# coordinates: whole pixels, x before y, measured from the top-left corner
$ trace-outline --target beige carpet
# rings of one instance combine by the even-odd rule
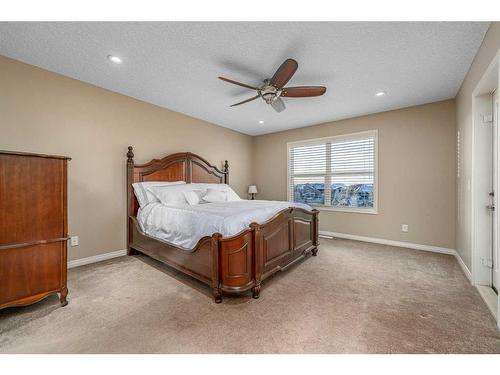
[[[0,352],[5,353],[468,353],[500,353],[500,336],[493,319],[477,292],[468,282],[452,256],[351,241],[322,239],[318,257],[310,257],[294,267],[266,281],[259,301],[247,296],[226,298],[220,305],[213,303],[208,288],[145,257],[125,257],[69,270],[69,306],[60,309],[56,296],[29,307],[0,310]]]

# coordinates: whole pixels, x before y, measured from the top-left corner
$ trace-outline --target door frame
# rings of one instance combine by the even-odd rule
[[[472,251],[471,264],[472,284],[478,287],[485,284],[485,273],[479,266],[481,263],[481,251],[479,247],[477,224],[477,211],[483,203],[479,202],[478,198],[475,193],[476,177],[478,169],[478,161],[476,155],[478,150],[476,130],[478,126],[485,126],[478,121],[480,117],[478,111],[478,101],[481,96],[492,93],[496,89],[500,88],[500,49],[492,60],[474,89],[471,96],[472,104],[471,116],[472,126],[472,170],[470,182],[471,187],[470,191],[472,219],[471,224],[471,239]],[[496,170],[496,185],[499,189],[495,193],[497,197],[497,202],[500,203],[500,170]],[[497,300],[496,303],[497,310],[496,314],[497,320],[497,324],[500,330],[500,295],[495,295]],[[495,212],[496,221],[495,219],[497,235],[500,232],[500,223],[498,211],[500,210],[500,204],[499,204]],[[500,151],[496,156],[496,166],[500,168]],[[495,252],[499,255],[499,242],[497,240]],[[500,141],[497,137],[497,146],[500,147]],[[489,278],[491,278],[491,272],[489,272]],[[483,292],[481,295],[484,298]]]
[[[497,189],[500,185],[500,158],[499,154],[500,136],[498,127],[499,125],[498,117],[499,113],[498,90],[500,86],[500,60],[499,63],[499,70],[498,85],[493,94],[492,95],[492,113],[493,135],[496,140],[496,149],[494,149],[494,169]],[[494,250],[492,256],[493,261],[492,274],[492,286],[498,297],[498,313],[500,313],[500,301],[498,279],[498,273],[500,273],[499,262],[500,250],[500,246],[498,242],[498,236],[500,232],[500,226],[499,222],[500,214],[497,209],[494,223],[496,231],[496,236],[494,239]],[[499,316],[499,323],[500,321],[500,314]]]

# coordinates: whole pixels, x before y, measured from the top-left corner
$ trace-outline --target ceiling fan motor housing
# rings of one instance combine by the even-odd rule
[[[267,104],[270,104],[280,96],[281,92],[281,90],[279,90],[275,87],[269,84],[270,81],[267,78],[264,82],[264,86],[260,89],[260,94]]]

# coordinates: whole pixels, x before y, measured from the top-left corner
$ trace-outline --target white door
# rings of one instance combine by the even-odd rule
[[[475,98],[474,123],[474,153],[473,178],[474,184],[473,188],[474,200],[474,251],[473,268],[474,284],[490,287],[492,286],[492,254],[496,238],[495,218],[496,214],[494,185],[496,185],[495,177],[495,147],[496,143],[492,114],[493,95],[485,94]]]

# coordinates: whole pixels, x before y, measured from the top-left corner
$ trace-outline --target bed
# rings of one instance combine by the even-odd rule
[[[217,232],[205,235],[191,245],[187,240],[185,247],[146,233],[141,218],[140,206],[132,185],[139,182],[165,182],[182,181],[188,184],[229,184],[229,164],[225,162],[222,170],[210,164],[200,156],[188,152],[169,155],[160,159],[154,159],[145,164],[135,165],[133,147],[129,145],[127,155],[127,208],[128,212],[127,235],[127,245],[128,255],[142,253],[182,272],[208,285],[211,289],[216,303],[222,302],[223,293],[230,294],[239,293],[251,290],[253,298],[259,298],[262,281],[278,271],[282,271],[294,263],[310,254],[316,257],[318,250],[318,211],[301,207],[289,207],[289,203],[277,202],[272,204],[274,210],[278,209],[280,203],[285,206],[264,222],[253,222],[236,234],[230,236]],[[247,201],[242,201],[231,206],[238,207],[237,213],[242,209],[253,210],[259,207]],[[204,211],[210,206],[212,210],[224,211],[224,207],[213,204],[205,206]],[[271,204],[266,205],[262,203],[263,209]],[[207,215],[211,213],[209,209]]]

